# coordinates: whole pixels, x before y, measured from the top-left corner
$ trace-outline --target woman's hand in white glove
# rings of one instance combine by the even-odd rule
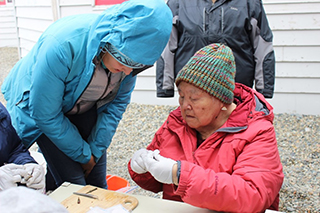
[[[160,155],[159,150],[155,150],[151,156],[151,158],[149,154],[148,156],[144,157],[144,161],[147,169],[156,180],[162,183],[171,184],[173,183],[173,179],[172,175],[173,171],[173,167],[177,162],[169,158],[164,157]]]
[[[144,161],[145,156],[147,156],[149,152],[153,152],[146,149],[141,149],[137,151],[136,151],[133,156],[131,160],[130,166],[131,164],[131,169],[136,173],[140,174],[145,173],[147,172],[146,167]]]
[[[35,189],[40,191],[43,192],[45,191],[45,172],[43,167],[42,166],[35,163],[28,163],[24,165],[25,170],[28,172],[28,175],[24,176],[21,182],[21,183],[25,183],[27,187]]]
[[[7,164],[5,165],[0,167],[0,191],[3,190],[13,187],[17,186],[17,182],[21,182],[22,177],[28,175],[28,172],[25,170],[23,165],[11,164]]]

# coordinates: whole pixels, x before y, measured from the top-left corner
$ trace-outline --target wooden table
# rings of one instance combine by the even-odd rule
[[[136,213],[175,213],[179,212],[188,213],[212,213],[216,212],[206,209],[195,207],[185,203],[161,199],[138,195],[134,195],[130,194],[132,196],[138,199],[139,203],[137,207],[131,212]],[[69,183],[65,183],[49,195],[49,196],[60,203],[70,196],[75,192],[83,188],[83,186]]]

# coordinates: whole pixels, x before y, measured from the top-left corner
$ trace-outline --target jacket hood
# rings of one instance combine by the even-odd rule
[[[234,110],[224,126],[232,127],[243,126],[247,126],[250,121],[254,119],[258,119],[262,118],[267,120],[272,123],[274,117],[273,108],[265,99],[262,94],[244,85],[245,84],[236,83],[234,92],[234,96],[236,100],[234,101],[237,105],[236,109]]]
[[[160,56],[169,39],[172,27],[172,12],[163,0],[130,0],[109,8],[99,15],[96,20],[92,23],[88,40],[88,53],[96,52],[96,55],[100,54],[101,50],[107,42],[116,47],[120,52],[136,62],[146,65],[153,65]],[[94,56],[88,55],[87,61],[92,61]]]

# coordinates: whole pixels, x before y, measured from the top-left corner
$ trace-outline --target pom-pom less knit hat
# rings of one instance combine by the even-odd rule
[[[188,62],[181,70],[178,74],[175,82],[177,87],[182,80],[193,85],[205,91],[211,95],[215,97],[224,103],[231,104],[233,100],[233,91],[235,87],[235,77],[236,69],[234,57],[231,49],[223,44],[219,44],[215,43],[204,47],[197,51],[194,55]]]

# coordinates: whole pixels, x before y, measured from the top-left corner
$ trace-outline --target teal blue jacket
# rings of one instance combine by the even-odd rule
[[[103,105],[98,108],[98,120],[90,135],[88,142],[83,140],[74,125],[65,117],[65,113],[71,110],[90,82],[95,69],[94,57],[100,54],[102,48],[108,42],[115,46],[121,52],[136,62],[148,65],[153,65],[160,55],[168,41],[172,26],[172,13],[163,0],[130,0],[121,4],[111,7],[100,14],[84,14],[65,17],[52,24],[41,36],[30,52],[17,63],[10,72],[2,85],[1,89],[7,102],[7,108],[12,118],[12,122],[24,144],[29,148],[42,133],[46,134],[67,156],[80,163],[88,163],[92,154],[97,161],[110,144],[113,136],[125,110],[130,101],[131,95],[137,78],[131,74],[125,77],[120,83],[118,91],[112,99],[103,101]]]

